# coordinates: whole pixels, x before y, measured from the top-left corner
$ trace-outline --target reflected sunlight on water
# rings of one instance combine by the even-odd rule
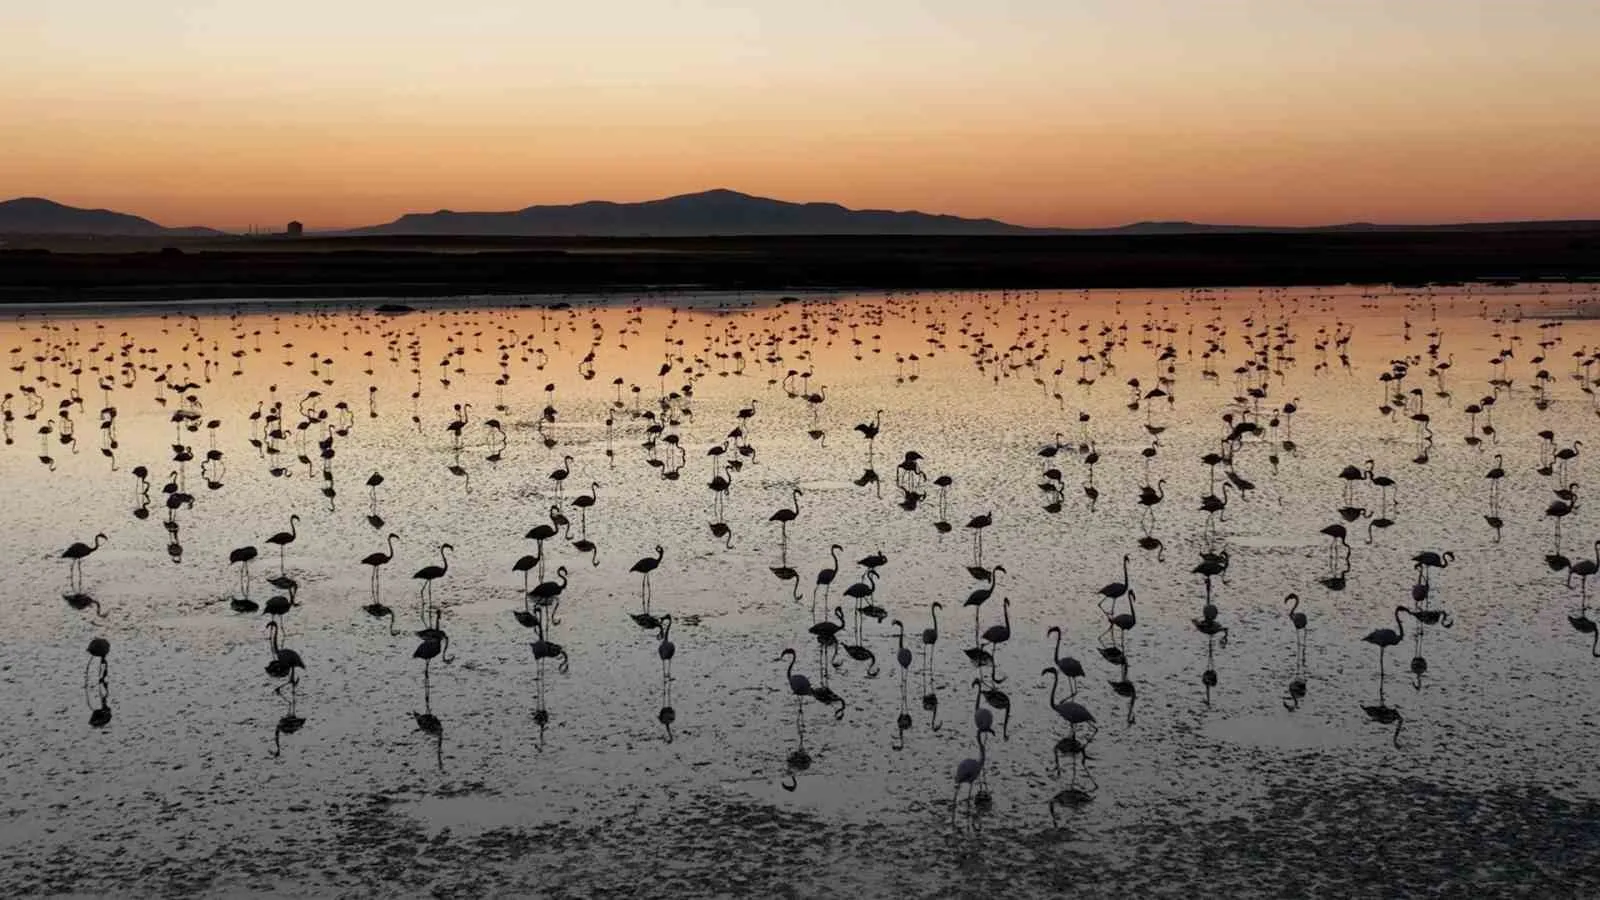
[[[1592,287],[843,295],[797,301],[708,295],[551,309],[469,301],[391,317],[353,306],[198,306],[129,315],[18,313],[0,328],[7,366],[1,710],[13,735],[0,750],[6,890],[337,893],[623,890],[655,877],[676,893],[772,892],[806,869],[836,888],[917,894],[992,890],[1118,892],[1185,879],[1272,897],[1306,877],[1336,892],[1437,884],[1469,853],[1483,860],[1478,877],[1553,883],[1596,854],[1594,744],[1598,665],[1586,596],[1600,546],[1587,499],[1600,326],[1566,313],[1597,300]],[[1400,840],[1406,862],[1361,865],[1386,840]],[[952,778],[966,757],[984,761],[968,790]],[[81,576],[61,552],[83,541]]]

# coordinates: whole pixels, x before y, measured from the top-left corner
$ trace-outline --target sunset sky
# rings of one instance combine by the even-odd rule
[[[295,217],[319,229],[388,221],[407,211],[497,209],[594,199],[639,200],[719,186],[786,199],[991,216],[1032,225],[1097,226],[1154,218],[1289,224],[1600,217],[1600,3],[1593,0],[1319,0],[587,0],[571,3],[488,0],[39,0],[0,4],[0,200],[24,194],[136,213],[169,225],[276,225]]]

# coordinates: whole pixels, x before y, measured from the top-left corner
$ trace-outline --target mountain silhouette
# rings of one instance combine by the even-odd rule
[[[593,201],[569,205],[541,205],[508,212],[457,212],[449,210],[405,215],[393,222],[352,232],[358,234],[403,235],[630,236],[787,235],[1013,235],[1055,233],[1051,230],[1013,225],[993,219],[974,219],[912,211],[856,210],[832,203],[793,203],[721,189],[632,203]]]
[[[141,217],[104,209],[86,209],[67,206],[44,198],[23,197],[0,202],[0,233],[25,234],[60,234],[126,236],[152,236],[213,235],[221,233],[207,228],[167,228]]]
[[[1528,231],[1593,229],[1597,220],[1560,220],[1417,224],[1388,224],[1365,222],[1304,226],[1214,224],[1186,221],[1142,221],[1113,227],[1047,228],[1020,226],[989,218],[970,218],[913,211],[853,209],[834,203],[797,203],[755,196],[724,188],[634,203],[592,201],[568,205],[538,205],[507,212],[457,212],[409,213],[390,223],[320,235],[327,239],[341,236],[521,237],[617,237],[904,236],[949,237],[1056,235],[1155,236],[1262,233]],[[36,196],[0,201],[0,235],[234,238],[223,231],[202,227],[169,228],[142,217],[104,209],[75,208]]]

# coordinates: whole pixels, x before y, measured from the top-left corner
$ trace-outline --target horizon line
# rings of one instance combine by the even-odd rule
[[[511,215],[535,208],[568,208],[592,204],[627,206],[717,194],[727,194],[797,206],[833,206],[850,212],[907,214],[959,219],[973,222],[992,223],[1040,232],[1079,232],[1112,231],[1142,226],[1193,226],[1207,228],[1235,228],[1281,231],[1299,231],[1367,226],[1382,228],[1419,229],[1487,225],[1534,225],[1600,222],[1600,211],[1584,217],[1528,218],[1477,217],[1451,220],[1417,220],[1391,221],[1363,218],[1295,225],[1268,222],[1183,218],[1141,218],[1113,224],[1083,225],[1027,225],[992,216],[932,211],[916,207],[898,208],[849,205],[831,200],[791,200],[721,186],[630,200],[595,198],[570,202],[538,202],[502,209],[464,209],[446,206],[430,210],[410,209],[386,221],[344,225],[313,225],[301,220],[306,235],[332,235],[391,225],[409,216],[428,216],[444,213],[455,215]],[[138,213],[105,206],[78,206],[38,194],[24,194],[0,200],[0,204],[34,199],[85,212],[104,212],[137,217],[168,230],[205,229],[231,236],[253,236],[250,229],[268,229],[257,233],[264,237],[276,233],[270,229],[285,227],[286,223],[251,223],[220,226],[197,223],[168,225]],[[524,237],[629,237],[633,235],[594,235],[553,233],[546,235],[520,235]],[[705,236],[736,236],[739,232],[706,232]],[[662,235],[640,234],[643,238]]]

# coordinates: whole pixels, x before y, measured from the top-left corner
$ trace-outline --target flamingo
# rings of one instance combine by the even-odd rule
[[[937,643],[938,637],[938,630],[937,613],[942,607],[941,603],[935,601],[931,603],[930,609],[933,625],[923,630],[921,634],[921,641],[925,662]]]
[[[442,543],[439,548],[442,565],[429,565],[417,571],[412,577],[423,582],[419,597],[426,597],[428,601],[432,599],[431,585],[433,581],[446,575],[449,569],[449,561],[446,553],[455,549],[450,543]]]
[[[897,647],[896,660],[901,669],[909,669],[913,659],[913,655],[910,649],[905,646],[905,625],[897,619],[892,621],[891,625],[897,629]]]
[[[1047,631],[1047,636],[1053,633],[1056,638],[1054,654],[1056,667],[1069,679],[1069,698],[1077,694],[1077,679],[1085,677],[1085,671],[1081,663],[1075,657],[1061,657],[1060,652],[1063,634],[1062,629],[1058,626],[1051,626]]]
[[[982,640],[988,642],[992,648],[997,649],[998,645],[1007,642],[1011,635],[1009,616],[1009,598],[1003,598],[1002,604],[1003,612],[1003,624],[990,626],[982,633]]]
[[[803,747],[804,723],[804,711],[803,702],[806,697],[813,695],[813,689],[808,678],[803,674],[793,672],[798,657],[792,648],[788,648],[781,652],[776,661],[781,662],[787,656],[789,660],[786,677],[790,691],[796,699],[797,723],[797,730],[801,737]]]
[[[1125,648],[1126,632],[1136,625],[1136,616],[1135,609],[1136,595],[1134,591],[1128,590],[1127,595],[1129,606],[1129,611],[1125,613],[1115,614],[1102,606],[1102,610],[1106,616],[1108,623],[1107,631],[1115,629],[1122,634],[1122,642]]]
[[[109,539],[103,534],[95,534],[92,546],[81,542],[75,542],[62,552],[61,557],[70,561],[69,570],[69,584],[76,586],[81,584],[82,572],[82,561]],[[77,576],[77,581],[71,580],[74,572]]]
[[[672,616],[668,614],[661,617],[657,652],[663,667],[663,681],[671,680],[671,663],[675,656],[676,646],[670,639],[670,632],[672,624]]]
[[[996,566],[989,573],[989,582],[986,587],[977,589],[970,593],[963,605],[974,608],[974,630],[975,640],[979,637],[978,620],[978,613],[980,608],[992,595],[996,586],[998,574],[1006,571],[1003,566]]]
[[[1593,576],[1600,571],[1600,539],[1594,543],[1595,557],[1581,559],[1575,562],[1569,567],[1566,583],[1569,588],[1572,575],[1580,576],[1580,596],[1586,599],[1587,593],[1586,587],[1588,578]]]
[[[984,735],[993,732],[980,729],[977,734],[977,741],[980,751],[978,758],[965,758],[958,763],[954,776],[955,787],[952,802],[952,820],[954,820],[960,787],[964,784],[969,787],[969,804],[971,800],[976,784],[982,774],[986,761],[986,751]]]
[[[787,538],[787,524],[797,518],[799,510],[799,498],[803,492],[797,485],[792,492],[793,508],[784,507],[776,511],[769,517],[769,521],[774,521],[780,523],[780,541],[786,544]]]
[[[992,734],[993,716],[992,711],[982,707],[981,702],[983,698],[982,684],[982,678],[975,678],[970,685],[977,689],[974,698],[973,720],[976,727],[980,732],[987,732]]]
[[[257,548],[253,546],[246,546],[231,550],[229,557],[229,565],[241,564],[241,593],[248,598],[248,569],[249,563],[257,558],[258,554]]]
[[[1103,598],[1115,601],[1128,591],[1130,584],[1128,570],[1131,555],[1125,554],[1122,560],[1122,582],[1110,582],[1098,590]]]
[[[297,539],[297,532],[298,514],[292,514],[289,521],[291,528],[287,531],[279,532],[269,537],[266,542],[278,546],[280,553],[280,573],[284,572],[284,555],[286,547]]]
[[[392,560],[394,553],[394,543],[399,537],[391,532],[387,537],[387,553],[380,551],[372,553],[362,559],[362,564],[372,567],[372,594],[375,599],[379,596],[379,581],[381,567],[387,564]]]
[[[550,472],[548,478],[555,484],[556,494],[558,498],[562,495],[562,491],[564,483],[570,475],[573,458],[569,455],[563,457],[563,462],[561,467]]]
[[[983,533],[993,522],[993,514],[991,512],[978,515],[969,520],[966,527],[974,532],[975,546],[975,559],[981,564],[983,552]]]
[[[657,556],[640,558],[630,568],[629,572],[641,574],[642,578],[641,598],[644,606],[648,610],[650,595],[650,573],[657,569],[660,563],[664,558],[664,547],[658,544],[655,548]]]
[[[1289,618],[1294,628],[1298,631],[1303,631],[1307,625],[1307,618],[1305,614],[1297,610],[1301,599],[1297,593],[1289,593],[1284,599],[1284,603],[1290,605]]]
[[[598,482],[591,482],[591,493],[577,496],[572,501],[572,505],[580,510],[580,531],[586,534],[586,517],[587,509],[592,508],[597,501],[599,486]]]
[[[822,569],[817,573],[813,596],[816,588],[824,588],[826,597],[837,574],[839,561],[838,557],[843,549],[839,544],[833,544],[830,548],[830,555],[832,559],[832,567]]]
[[[1057,667],[1051,666],[1042,670],[1041,674],[1051,674],[1053,679],[1050,702],[1051,707],[1070,727],[1075,737],[1079,725],[1089,725],[1092,729],[1090,739],[1097,733],[1098,726],[1092,713],[1085,707],[1069,697],[1058,702],[1056,698],[1061,673]]]
[[[428,677],[432,660],[440,657],[447,651],[449,643],[449,636],[438,628],[439,617],[436,611],[433,626],[418,633],[422,637],[422,641],[414,651],[413,657],[423,659],[425,664],[425,679]],[[448,665],[454,657],[443,656],[442,662]]]
[[[524,575],[524,595],[529,592],[529,573],[541,564],[541,555],[523,555],[514,562],[512,571]]]
[[[1381,628],[1373,630],[1361,640],[1378,646],[1380,651],[1380,684],[1384,676],[1384,658],[1386,649],[1399,644],[1404,637],[1404,627],[1399,615],[1403,613],[1410,615],[1414,613],[1406,606],[1396,606],[1394,616],[1397,629]]]
[[[568,582],[568,572],[565,566],[558,566],[555,574],[558,581],[543,581],[525,595],[529,598],[534,600],[541,606],[551,606],[564,591]]]

